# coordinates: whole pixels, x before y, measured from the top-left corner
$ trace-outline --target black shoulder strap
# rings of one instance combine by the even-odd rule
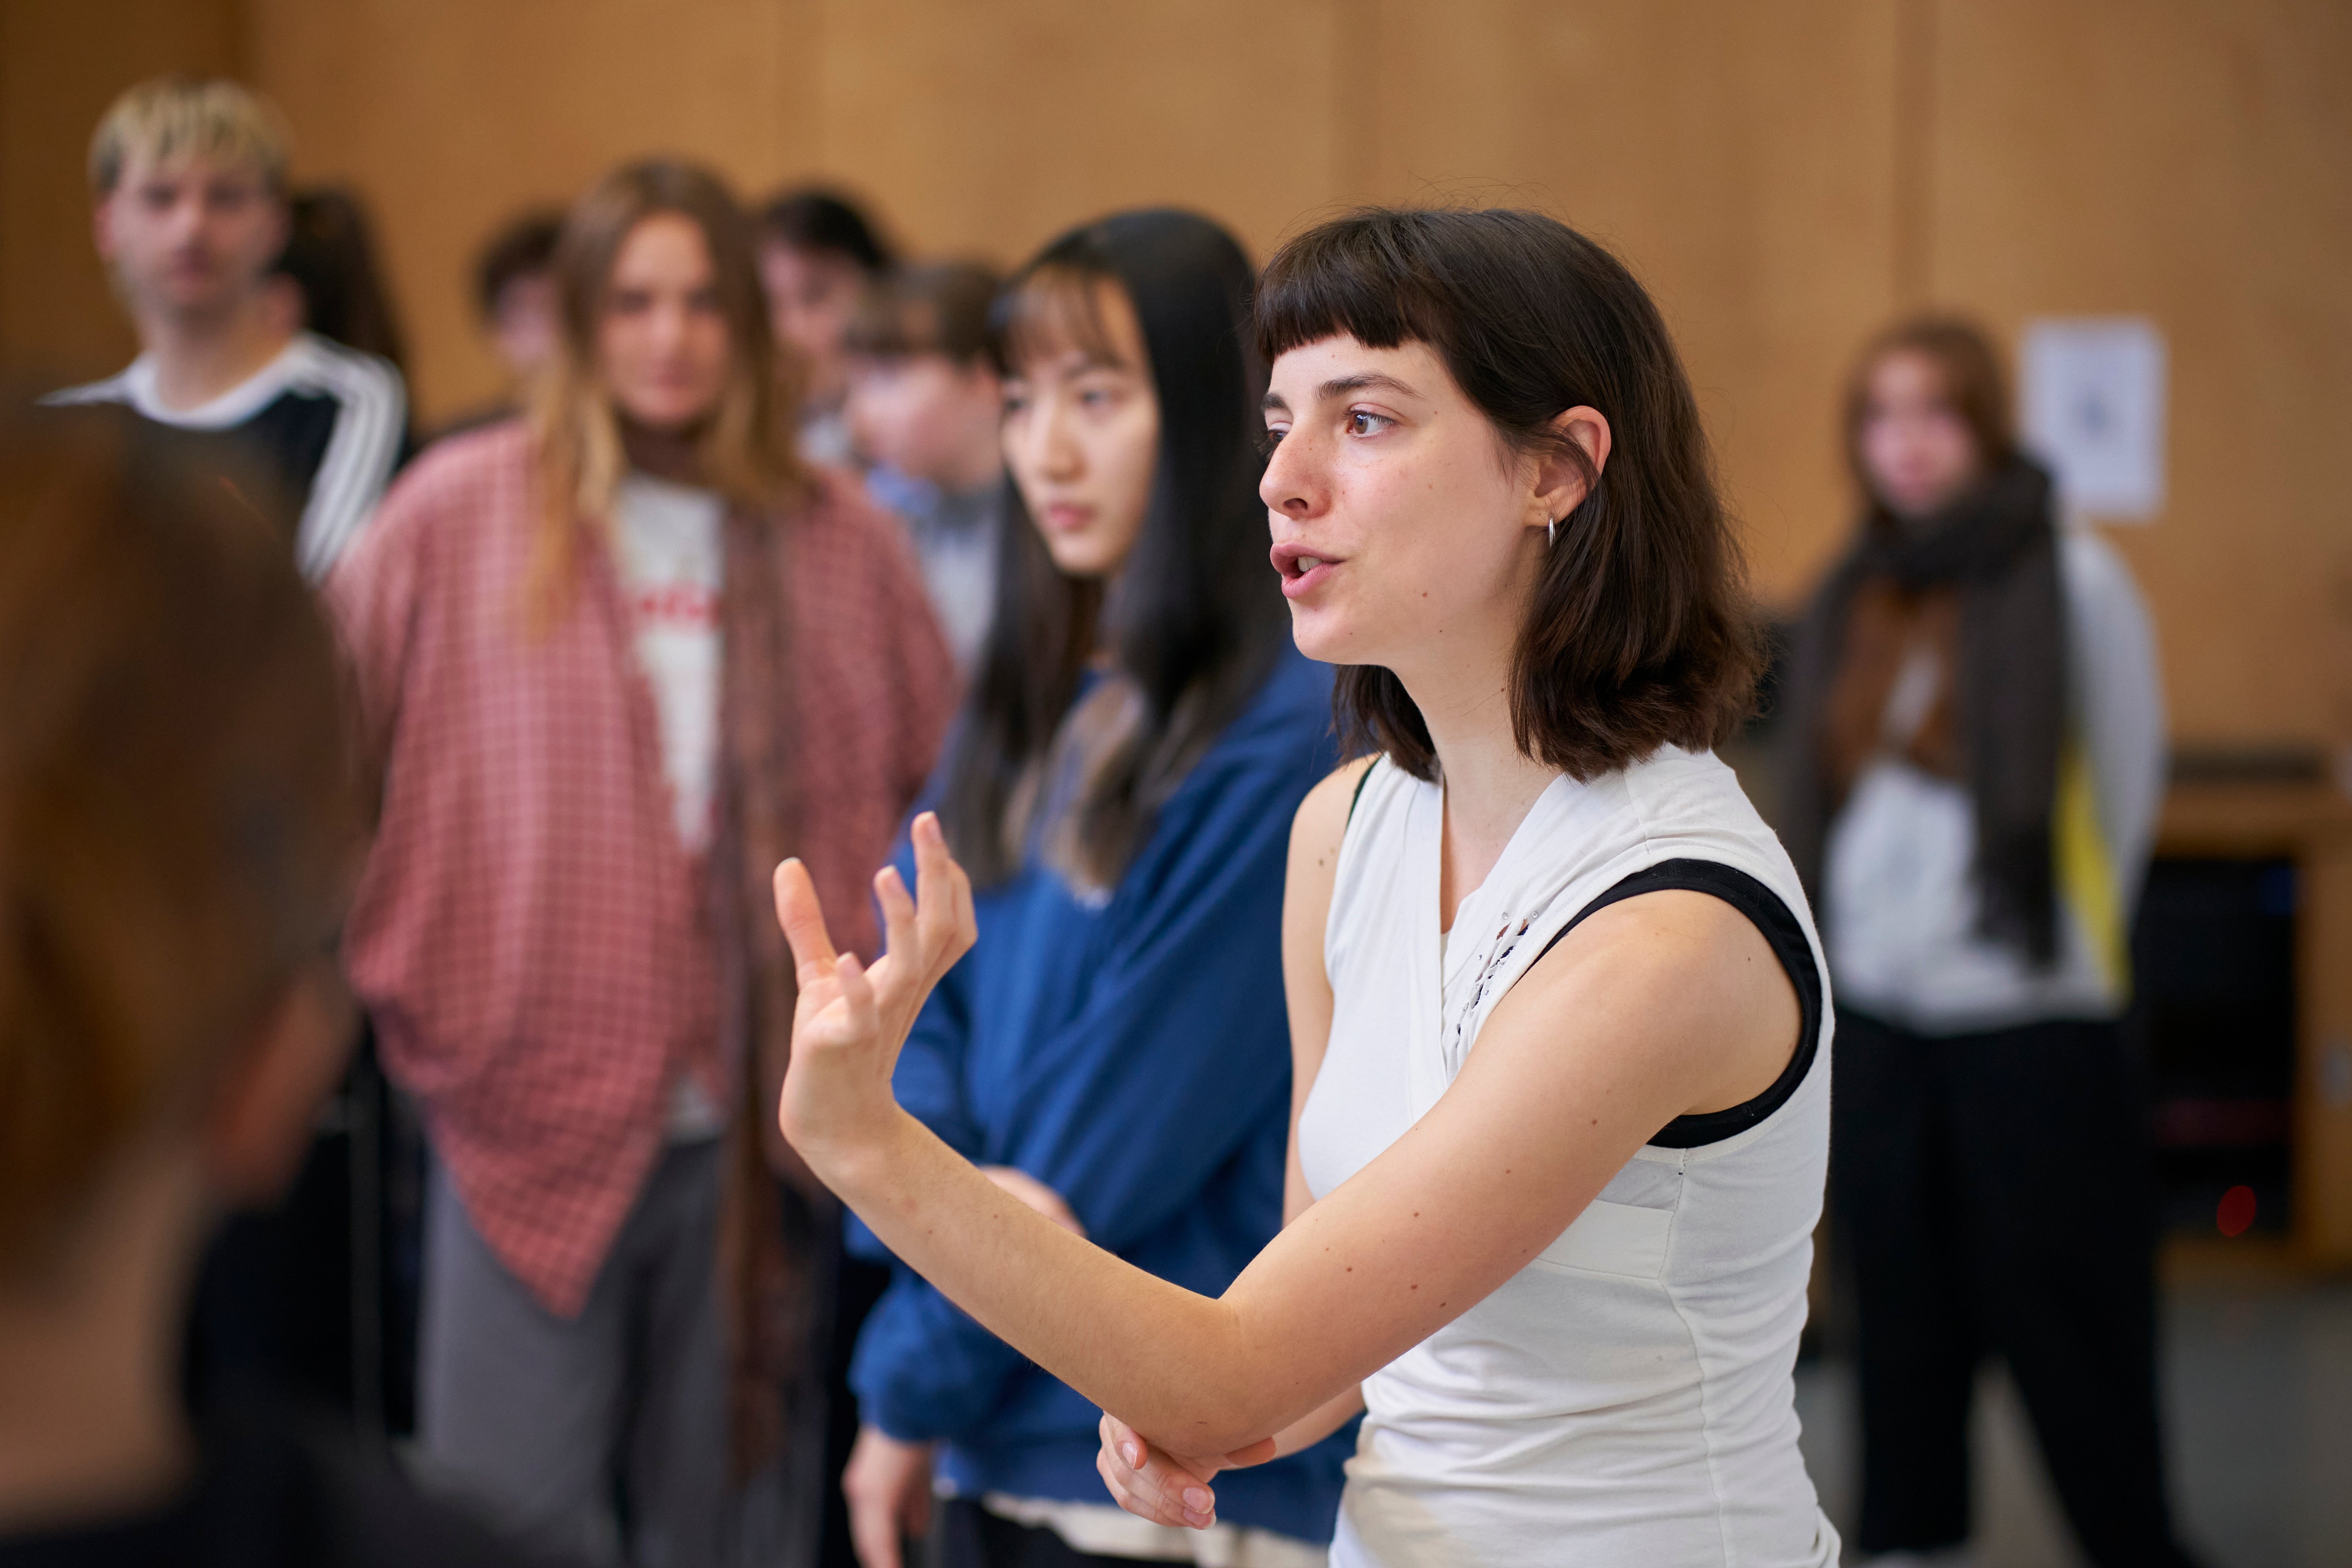
[[[1701,891],[1725,900],[1746,916],[1760,931],[1795,987],[1801,1005],[1801,1037],[1788,1067],[1763,1094],[1726,1110],[1676,1118],[1649,1142],[1668,1148],[1690,1148],[1724,1141],[1761,1122],[1791,1097],[1807,1074],[1818,1051],[1824,989],[1820,970],[1801,923],[1780,897],[1751,876],[1722,863],[1691,858],[1664,861],[1633,874],[1609,888],[1577,913],[1544,948],[1545,954],[1587,917],[1613,903],[1645,893],[1672,889]]]

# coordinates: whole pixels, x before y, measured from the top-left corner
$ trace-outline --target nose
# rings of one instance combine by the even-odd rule
[[[1328,491],[1320,476],[1318,456],[1312,448],[1311,439],[1295,429],[1275,444],[1259,487],[1260,497],[1268,509],[1297,520],[1309,516],[1321,510]]]
[[[652,312],[651,328],[654,343],[657,350],[666,354],[675,353],[685,341],[690,308],[685,301],[665,298],[657,301]]]
[[[174,243],[185,244],[199,238],[206,230],[208,213],[201,192],[181,194],[173,203],[166,219],[167,231]]]
[[[1083,468],[1083,454],[1069,430],[1069,414],[1063,397],[1050,394],[1038,395],[1029,405],[1026,418],[1008,421],[1004,427],[1007,459],[1015,466],[1043,478],[1064,481],[1077,477]]]

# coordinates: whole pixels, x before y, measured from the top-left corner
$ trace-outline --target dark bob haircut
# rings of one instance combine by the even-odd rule
[[[1729,738],[1748,714],[1762,658],[1759,630],[1689,382],[1656,307],[1623,265],[1601,247],[1552,218],[1530,211],[1363,209],[1294,238],[1267,265],[1255,308],[1258,350],[1269,363],[1286,351],[1343,333],[1376,349],[1426,342],[1512,453],[1556,450],[1591,476],[1586,498],[1559,523],[1517,641],[1509,707],[1517,742],[1524,753],[1581,781],[1633,763],[1668,744],[1704,750]],[[1434,779],[1438,763],[1424,720],[1398,679],[1384,667],[1349,666],[1339,671],[1334,699],[1342,741],[1353,751],[1380,750],[1415,778]],[[1576,405],[1592,406],[1609,422],[1612,447],[1601,475],[1550,423]]]

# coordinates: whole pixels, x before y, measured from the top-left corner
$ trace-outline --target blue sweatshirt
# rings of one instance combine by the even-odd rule
[[[1034,858],[1013,879],[975,897],[979,944],[945,978],[914,1026],[894,1079],[899,1101],[975,1163],[1016,1166],[1061,1194],[1095,1242],[1147,1271],[1206,1295],[1220,1295],[1280,1226],[1292,1072],[1280,967],[1280,913],[1290,821],[1306,793],[1337,763],[1330,730],[1330,671],[1286,649],[1262,689],[1181,784],[1109,900],[1092,908]],[[866,1420],[900,1441],[942,1440],[941,1475],[958,1491],[1108,1503],[1097,1470],[1097,1408],[984,1330],[910,1270],[901,1267],[859,1336],[851,1376]],[[1218,1478],[1219,1518],[1317,1542],[1330,1539],[1353,1426],[1297,1456]],[[851,1249],[879,1260],[890,1255],[853,1218]],[[902,842],[898,868],[912,883],[911,858]]]

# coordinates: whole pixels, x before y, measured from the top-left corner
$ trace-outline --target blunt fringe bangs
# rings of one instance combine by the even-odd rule
[[[1609,250],[1553,218],[1529,210],[1373,209],[1356,211],[1292,239],[1267,265],[1255,307],[1256,346],[1268,363],[1286,351],[1343,333],[1376,349],[1426,342],[1512,453],[1556,452],[1587,472],[1587,496],[1559,524],[1517,637],[1509,692],[1514,734],[1523,753],[1582,781],[1637,762],[1666,744],[1705,750],[1730,738],[1749,713],[1762,661],[1761,639],[1695,398],[1664,321],[1641,285]],[[1342,667],[1334,690],[1337,724],[1349,751],[1381,751],[1415,778],[1434,779],[1438,765],[1426,724],[1399,679],[1383,667]],[[1576,405],[1592,406],[1609,422],[1612,446],[1601,474],[1550,422]]]

